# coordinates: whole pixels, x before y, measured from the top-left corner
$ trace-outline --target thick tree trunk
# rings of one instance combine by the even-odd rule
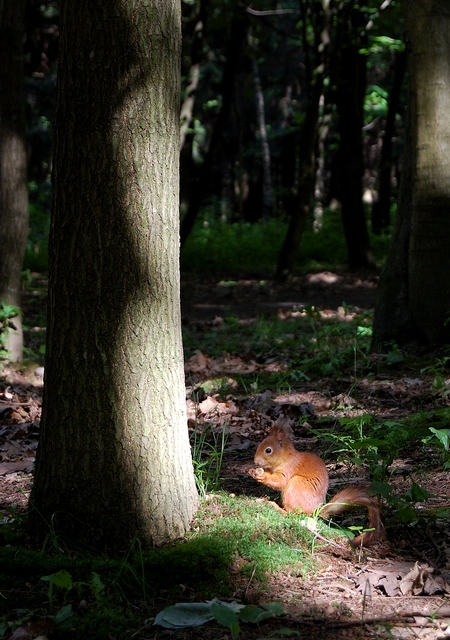
[[[415,342],[425,344],[450,343],[450,326],[448,322],[450,309],[450,254],[448,248],[450,236],[450,113],[450,11],[446,4],[430,0],[412,0],[404,4],[408,65],[409,89],[407,132],[399,207],[389,255],[381,277],[374,319],[374,349],[394,339],[400,344]]]
[[[55,127],[54,201],[50,237],[49,315],[46,370],[42,428],[30,514],[32,528],[42,536],[51,519],[56,529],[98,549],[122,550],[137,533],[145,545],[155,545],[184,534],[198,505],[186,422],[179,294],[178,245],[178,207],[180,10],[178,0],[110,0],[107,4],[101,0],[66,1],[62,2],[60,59]]]
[[[27,157],[25,139],[25,104],[23,47],[25,0],[0,0],[0,301],[20,307],[20,295],[21,275],[28,231],[28,206]],[[11,328],[7,336],[5,346],[12,361],[22,360],[23,336],[21,317],[11,318]]]
[[[410,301],[411,311],[419,329],[430,343],[450,343],[450,335],[450,157],[450,6],[446,3],[430,0],[410,0],[405,6],[406,32],[411,44],[411,91],[413,99],[413,122],[412,133],[415,144],[412,204],[412,219],[409,264]]]

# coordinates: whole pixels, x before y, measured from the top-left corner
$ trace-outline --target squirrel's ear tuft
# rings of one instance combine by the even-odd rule
[[[270,433],[274,432],[273,435],[275,435],[275,431],[278,432],[282,432],[287,439],[291,439],[294,434],[291,425],[291,423],[288,417],[281,415],[275,422]]]
[[[274,425],[269,433],[269,437],[272,437],[279,440],[280,441],[284,440],[288,437],[284,429],[280,429],[280,428]]]

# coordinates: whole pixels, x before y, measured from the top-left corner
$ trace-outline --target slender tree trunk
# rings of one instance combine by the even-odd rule
[[[288,229],[279,254],[276,273],[276,278],[281,281],[286,280],[293,273],[298,253],[314,193],[317,170],[316,162],[317,154],[317,140],[320,110],[320,102],[322,94],[324,79],[328,70],[328,58],[330,41],[331,13],[330,3],[326,0],[312,3],[314,7],[315,22],[314,27],[316,36],[315,49],[315,62],[311,84],[311,93],[306,112],[300,140],[298,170],[298,179],[297,194],[295,200],[295,209],[290,217]],[[307,16],[304,12],[304,23]]]
[[[56,530],[101,550],[123,550],[136,534],[146,545],[155,545],[184,534],[196,509],[197,501],[186,420],[179,294],[178,237],[180,13],[178,0],[108,0],[66,0],[62,3],[60,59],[55,124],[54,201],[50,235],[49,321],[42,431],[30,507],[30,527],[42,537],[51,521]]]
[[[340,138],[339,153],[339,177],[343,223],[350,268],[369,267],[375,265],[371,251],[362,197],[363,155],[362,135],[366,69],[366,57],[358,52],[361,46],[360,35],[362,29],[360,9],[350,8],[345,8],[340,18],[341,42],[336,97],[336,105],[338,116],[338,129]]]
[[[0,301],[20,307],[20,297],[21,275],[28,231],[28,206],[27,157],[25,139],[25,104],[23,47],[25,0],[0,0]],[[5,346],[13,362],[22,360],[23,336],[21,316],[10,319],[11,328],[8,333]]]
[[[394,80],[390,94],[381,154],[379,178],[378,200],[374,203],[372,215],[372,231],[376,234],[381,234],[382,230],[387,228],[390,223],[391,193],[392,151],[392,145],[395,128],[395,119],[398,111],[406,66],[406,51],[402,51],[396,55],[394,67]]]
[[[447,115],[450,111],[450,67],[450,11],[447,4],[429,0],[409,0],[404,6],[409,85],[407,131],[399,206],[389,255],[381,276],[375,312],[373,348],[380,348],[393,339],[400,345],[415,342],[426,344],[450,344],[450,254],[448,248],[450,236],[450,120]]]
[[[200,7],[193,31],[191,50],[191,56],[188,83],[185,94],[180,113],[180,150],[183,149],[187,134],[192,122],[195,100],[195,96],[200,76],[204,29],[207,17],[209,4],[207,0],[201,0]]]
[[[252,54],[251,61],[256,103],[256,111],[259,135],[261,146],[262,174],[262,210],[261,214],[263,219],[269,219],[273,213],[274,209],[274,202],[272,184],[270,151],[267,134],[265,118],[265,111],[264,98],[256,56]]]
[[[317,139],[316,177],[314,193],[314,208],[313,231],[318,232],[322,228],[323,220],[325,193],[325,186],[324,181],[325,173],[326,141],[329,133],[331,118],[331,112],[332,106],[328,104],[324,106],[324,112],[320,119],[319,131]]]
[[[314,192],[316,173],[316,147],[320,100],[322,85],[322,81],[317,81],[313,88],[304,123],[300,145],[300,151],[297,195],[295,199],[295,211],[290,218],[288,228],[278,259],[276,278],[281,281],[286,280],[293,273],[307,218],[311,208],[311,203]]]
[[[205,199],[209,189],[212,176],[212,172],[229,116],[235,91],[234,84],[239,60],[241,53],[241,48],[246,36],[248,28],[248,21],[245,13],[241,6],[237,5],[232,23],[223,75],[221,92],[222,100],[222,105],[213,130],[208,150],[206,154],[194,188],[191,193],[188,208],[181,223],[180,234],[181,247],[185,243],[194,225],[199,210]]]
[[[192,122],[195,99],[195,93],[197,89],[200,76],[200,62],[196,62],[191,65],[189,76],[189,82],[186,88],[186,93],[185,98],[181,107],[180,116],[180,152],[183,148],[187,133]]]
[[[292,84],[286,88],[285,96],[281,104],[283,115],[283,123],[282,128],[286,130],[280,141],[280,177],[282,190],[281,197],[283,211],[288,219],[295,214],[296,190],[296,167],[298,154],[297,151],[299,135],[292,121]]]

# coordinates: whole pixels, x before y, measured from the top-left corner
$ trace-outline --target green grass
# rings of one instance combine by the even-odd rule
[[[183,336],[186,360],[199,348],[211,357],[220,357],[223,353],[246,354],[259,363],[274,361],[282,365],[283,370],[268,374],[261,371],[251,374],[237,374],[246,391],[250,390],[252,383],[269,377],[269,388],[289,387],[314,377],[331,375],[339,378],[369,368],[368,355],[371,336],[370,322],[371,314],[367,312],[361,313],[350,322],[345,322],[336,317],[324,319],[313,307],[308,307],[290,318],[282,319],[274,316],[270,319],[260,318],[250,322],[228,317],[222,324],[207,327],[191,325],[183,326]]]
[[[207,273],[226,273],[230,276],[241,276],[245,274],[275,273],[278,257],[287,229],[287,222],[277,219],[252,224],[248,223],[225,223],[214,219],[196,223],[181,253],[181,266],[184,271]],[[325,210],[322,228],[317,232],[313,231],[311,222],[304,233],[296,265],[298,269],[333,269],[338,265],[345,266],[348,262],[346,245],[339,211]],[[390,235],[387,233],[381,236],[370,234],[373,253],[378,266],[383,263],[389,246]]]

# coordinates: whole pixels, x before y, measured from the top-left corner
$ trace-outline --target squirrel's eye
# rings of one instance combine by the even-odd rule
[[[271,454],[272,453],[272,449],[271,447],[267,447],[265,450],[266,455],[267,454]]]

